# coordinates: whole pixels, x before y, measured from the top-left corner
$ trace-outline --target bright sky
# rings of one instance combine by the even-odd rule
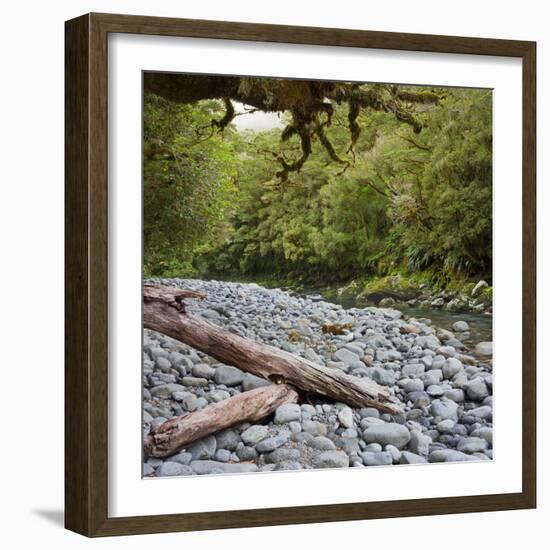
[[[233,121],[239,132],[247,129],[251,129],[255,131],[261,131],[279,127],[281,129],[284,125],[282,121],[282,113],[267,113],[260,111],[253,112],[255,113],[241,115],[234,118]],[[233,102],[236,112],[240,113],[245,111],[246,108],[251,108],[238,102]]]

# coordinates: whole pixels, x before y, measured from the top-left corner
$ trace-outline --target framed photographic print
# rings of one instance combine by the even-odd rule
[[[66,528],[88,536],[99,536],[531,508],[536,506],[535,220],[535,44],[531,42],[99,14],[89,14],[66,22]]]

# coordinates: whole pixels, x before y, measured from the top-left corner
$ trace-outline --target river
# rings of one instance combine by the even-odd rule
[[[468,323],[471,331],[460,338],[465,344],[474,345],[482,341],[492,341],[492,315],[468,312],[457,313],[435,308],[428,309],[416,307],[412,307],[405,303],[398,303],[391,308],[397,309],[403,312],[406,319],[411,317],[429,319],[434,326],[440,327],[452,331],[452,325],[457,321],[464,321]],[[339,296],[336,292],[332,291],[327,292],[326,288],[308,288],[294,294],[305,296],[320,295],[330,302],[339,304],[346,309],[353,308],[364,308],[365,304],[364,300],[358,300],[356,296],[345,295]]]
[[[457,321],[464,321],[468,323],[471,331],[462,334],[458,333],[461,341],[472,347],[483,341],[492,341],[493,327],[493,319],[491,315],[469,312],[451,312],[436,308],[423,308],[411,306],[405,303],[396,303],[393,308],[402,311],[406,319],[411,317],[429,319],[434,326],[452,331],[452,325]],[[305,297],[310,296],[322,296],[326,301],[339,304],[346,309],[353,308],[362,308],[366,307],[365,301],[352,294],[338,294],[336,287],[318,286],[311,286],[295,289],[284,284],[280,285],[274,280],[258,280],[227,277],[223,280],[235,282],[254,283],[267,288],[282,288],[296,295]],[[219,275],[211,278],[220,280]]]

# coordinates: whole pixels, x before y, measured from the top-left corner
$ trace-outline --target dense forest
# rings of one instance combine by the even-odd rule
[[[318,116],[315,131],[302,132],[314,123],[294,124],[296,113],[281,109],[282,126],[262,131],[237,131],[233,117],[254,115],[236,113],[229,100],[217,99],[177,102],[147,90],[144,96],[143,154],[144,186],[144,271],[146,276],[183,276],[335,282],[398,273],[417,273],[444,284],[455,279],[492,278],[492,95],[490,90],[459,89],[430,89],[366,84],[356,89],[363,94],[388,94],[389,100],[398,93],[406,110],[382,108],[355,109],[353,102],[333,101],[329,112]],[[413,101],[420,90],[430,94],[431,101]]]

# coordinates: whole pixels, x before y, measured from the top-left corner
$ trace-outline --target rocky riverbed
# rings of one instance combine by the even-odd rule
[[[370,378],[387,387],[404,412],[397,415],[381,414],[374,408],[356,409],[316,395],[304,396],[303,403],[280,406],[273,415],[256,424],[242,423],[196,442],[177,454],[165,459],[147,458],[143,467],[143,476],[152,477],[391,465],[492,459],[492,343],[480,342],[471,349],[462,342],[468,340],[468,324],[459,320],[451,331],[431,326],[429,319],[404,318],[402,312],[388,308],[346,308],[315,297],[302,297],[277,289],[267,289],[254,284],[175,279],[152,279],[147,282],[203,291],[208,297],[203,301],[188,300],[188,310],[245,337],[277,347],[354,376]],[[143,368],[143,434],[171,418],[189,413],[270,382],[221,363],[188,346],[156,332],[144,329]]]

